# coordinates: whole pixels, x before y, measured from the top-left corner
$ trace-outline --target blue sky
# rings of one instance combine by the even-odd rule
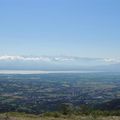
[[[120,53],[120,11],[120,0],[0,0],[0,56],[8,55],[15,56],[73,56],[77,57],[98,58],[105,58],[115,59],[119,59],[120,57],[119,53]]]

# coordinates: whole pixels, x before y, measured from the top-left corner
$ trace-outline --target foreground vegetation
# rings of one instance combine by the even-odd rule
[[[0,114],[0,120],[120,120],[120,116],[106,116],[98,115],[100,116],[88,115],[75,115],[73,114],[69,115],[65,115],[58,113],[54,112],[56,113],[49,113],[41,115],[35,115],[20,113],[8,113]]]
[[[22,113],[18,112],[14,112],[2,113],[0,115],[0,120],[120,120],[120,110],[113,110],[109,111],[105,110],[99,110],[91,109],[86,106],[82,106],[78,108],[74,107],[70,104],[63,104],[63,105],[60,111],[58,112],[48,112],[37,115]]]
[[[29,114],[21,112],[13,112],[1,113],[0,116],[0,120],[120,120],[120,109],[116,110],[111,110],[113,109],[108,110],[104,110],[100,109],[90,108],[90,107],[85,105],[81,105],[80,107],[73,106],[72,104],[68,103],[64,103],[60,108],[60,110],[55,112],[46,112],[39,114]],[[109,103],[111,103],[110,101]]]

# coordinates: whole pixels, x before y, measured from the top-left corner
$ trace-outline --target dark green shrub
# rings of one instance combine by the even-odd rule
[[[65,103],[61,105],[61,113],[64,115],[69,115],[74,113],[74,108],[72,104],[68,103]]]

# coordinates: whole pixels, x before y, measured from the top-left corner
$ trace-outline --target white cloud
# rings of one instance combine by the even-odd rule
[[[4,56],[0,56],[0,60],[11,60],[22,59],[22,57],[20,56],[10,56],[6,55]]]
[[[3,55],[5,56],[0,56],[0,60],[8,60],[13,61],[17,60],[30,61],[49,61],[51,60],[47,57],[32,57],[18,56],[13,56]]]
[[[25,56],[17,56],[3,55],[5,56],[0,56],[0,60],[8,60],[13,61],[17,60],[32,61],[81,61],[79,60],[86,61],[92,61],[99,60],[99,58],[93,58],[81,57],[67,56],[41,56],[37,57]]]
[[[115,64],[120,63],[120,58],[105,58],[104,60],[105,62]]]
[[[109,64],[120,63],[120,59],[118,58],[96,58],[82,57],[67,56],[40,56],[34,57],[36,56],[32,57],[34,56],[18,56],[6,55],[2,55],[4,56],[0,56],[0,61],[35,61],[33,62],[37,61],[40,62],[38,61],[49,62],[66,62],[64,61],[68,62],[71,61],[69,62],[73,61],[80,62],[78,61],[87,62],[93,61],[91,62],[96,62],[100,63],[101,62]]]

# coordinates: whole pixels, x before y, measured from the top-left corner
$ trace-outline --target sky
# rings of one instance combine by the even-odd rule
[[[120,63],[120,33],[120,0],[0,0],[0,66],[6,63],[6,59],[7,61],[7,65],[12,63],[8,63],[8,61],[12,61],[19,66],[19,62],[22,61],[29,66],[28,62],[25,61],[30,61],[34,64],[35,60],[40,63],[49,59],[49,65],[57,62],[54,61],[63,62],[59,65],[69,64],[68,65],[72,64],[81,65],[98,65],[112,63]]]

